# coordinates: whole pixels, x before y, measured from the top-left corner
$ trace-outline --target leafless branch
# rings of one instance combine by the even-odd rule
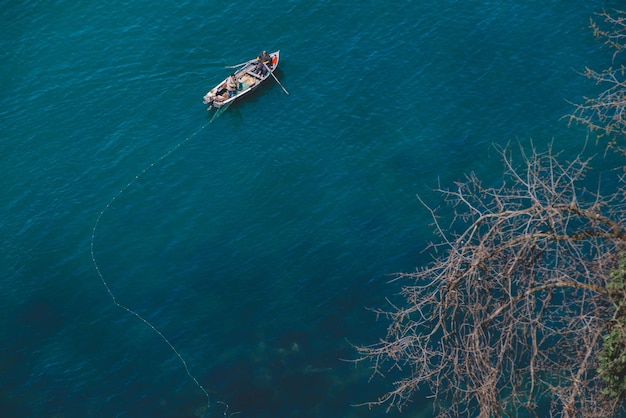
[[[536,413],[540,402],[551,402],[553,416],[610,416],[616,409],[618,402],[603,396],[596,370],[596,363],[606,323],[615,313],[606,285],[617,262],[618,253],[625,248],[626,203],[622,189],[607,199],[583,188],[581,184],[590,162],[579,158],[564,164],[550,151],[540,154],[533,151],[519,165],[510,157],[508,149],[502,149],[505,175],[499,187],[485,187],[474,174],[451,189],[438,190],[454,209],[454,220],[450,229],[440,226],[436,211],[429,208],[441,243],[433,245],[439,255],[432,263],[412,273],[400,274],[394,279],[402,284],[402,302],[376,312],[390,322],[386,337],[374,345],[357,347],[363,361],[371,361],[374,376],[394,376],[393,388],[370,404],[402,409],[419,389],[430,389],[440,416],[525,416]]]
[[[583,103],[575,104],[575,110],[568,117],[570,123],[580,123],[587,126],[590,130],[598,133],[600,137],[604,136],[609,139],[609,144],[624,153],[624,144],[618,143],[617,138],[623,138],[626,133],[626,65],[615,63],[626,48],[626,12],[618,10],[611,10],[610,12],[604,11],[597,16],[602,20],[598,22],[592,19],[590,25],[595,37],[613,50],[613,63],[617,66],[600,71],[587,68],[583,71],[584,76],[594,81],[604,89],[597,97],[584,97]]]

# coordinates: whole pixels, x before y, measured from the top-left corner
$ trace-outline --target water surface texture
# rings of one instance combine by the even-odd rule
[[[356,358],[351,344],[375,343],[385,329],[365,307],[383,307],[400,285],[388,282],[394,272],[414,270],[430,258],[421,251],[434,238],[428,214],[416,197],[438,204],[432,186],[449,184],[474,170],[489,182],[498,182],[503,171],[492,144],[553,145],[572,156],[583,148],[585,131],[560,119],[572,108],[568,105],[598,88],[576,73],[585,67],[606,68],[611,58],[587,28],[591,15],[618,2],[570,0],[550,1],[306,1],[302,0],[134,2],[6,1],[0,6],[0,91],[0,196],[0,409],[6,417],[174,417],[223,416],[218,400],[228,404],[237,417],[395,417],[398,413],[352,406],[375,398],[391,385],[378,377],[368,383],[369,369],[342,360]],[[280,79],[289,96],[272,80],[254,95],[233,106],[210,124],[201,96],[229,73],[225,66],[242,62],[265,50],[281,49]],[[167,344],[148,326],[113,304],[91,260],[91,237],[97,217],[104,210],[95,232],[94,253],[101,273],[118,300],[152,322],[182,354],[192,374],[209,393],[214,409],[205,414],[206,399]],[[419,417],[431,414],[426,394],[419,394],[402,416]]]

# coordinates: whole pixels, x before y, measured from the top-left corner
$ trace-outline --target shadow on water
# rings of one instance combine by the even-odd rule
[[[21,386],[29,386],[29,376],[32,371],[30,367],[25,367],[33,362],[32,358],[33,354],[32,349],[35,345],[44,343],[54,337],[62,328],[65,320],[59,306],[44,298],[37,298],[24,302],[14,313],[14,325],[8,334],[12,337],[0,342],[0,387]],[[24,399],[13,399],[9,396],[0,396],[0,409],[8,416],[32,416],[33,412]],[[66,398],[59,391],[55,391],[51,399],[62,399]]]
[[[247,416],[316,416],[312,413],[319,404],[320,400],[332,397],[330,372],[333,368],[328,365],[320,365],[312,346],[311,334],[300,330],[287,330],[276,334],[250,347],[249,351],[215,367],[206,377],[210,386],[218,393],[227,394],[225,401],[233,411],[240,411]]]

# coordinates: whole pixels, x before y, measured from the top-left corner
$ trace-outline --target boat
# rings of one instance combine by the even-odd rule
[[[269,54],[271,59],[269,63],[262,65],[260,69],[257,69],[259,62],[258,57],[234,67],[242,67],[232,73],[237,81],[237,89],[234,95],[230,98],[226,87],[229,76],[210,90],[204,97],[203,103],[208,105],[208,111],[213,107],[220,108],[228,105],[252,92],[263,84],[269,77],[275,77],[273,73],[276,69],[278,65],[280,56],[280,50]]]

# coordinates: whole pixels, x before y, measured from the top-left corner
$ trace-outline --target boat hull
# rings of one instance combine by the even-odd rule
[[[278,66],[280,58],[280,51],[276,51],[269,54],[271,58],[271,62],[263,67],[260,72],[257,72],[258,60],[254,59],[242,64],[242,67],[234,72],[238,86],[236,94],[229,96],[226,86],[228,77],[211,89],[204,97],[204,103],[209,105],[209,110],[213,107],[218,108],[226,106],[237,100],[248,95],[261,86],[267,79],[272,77],[274,72]]]

